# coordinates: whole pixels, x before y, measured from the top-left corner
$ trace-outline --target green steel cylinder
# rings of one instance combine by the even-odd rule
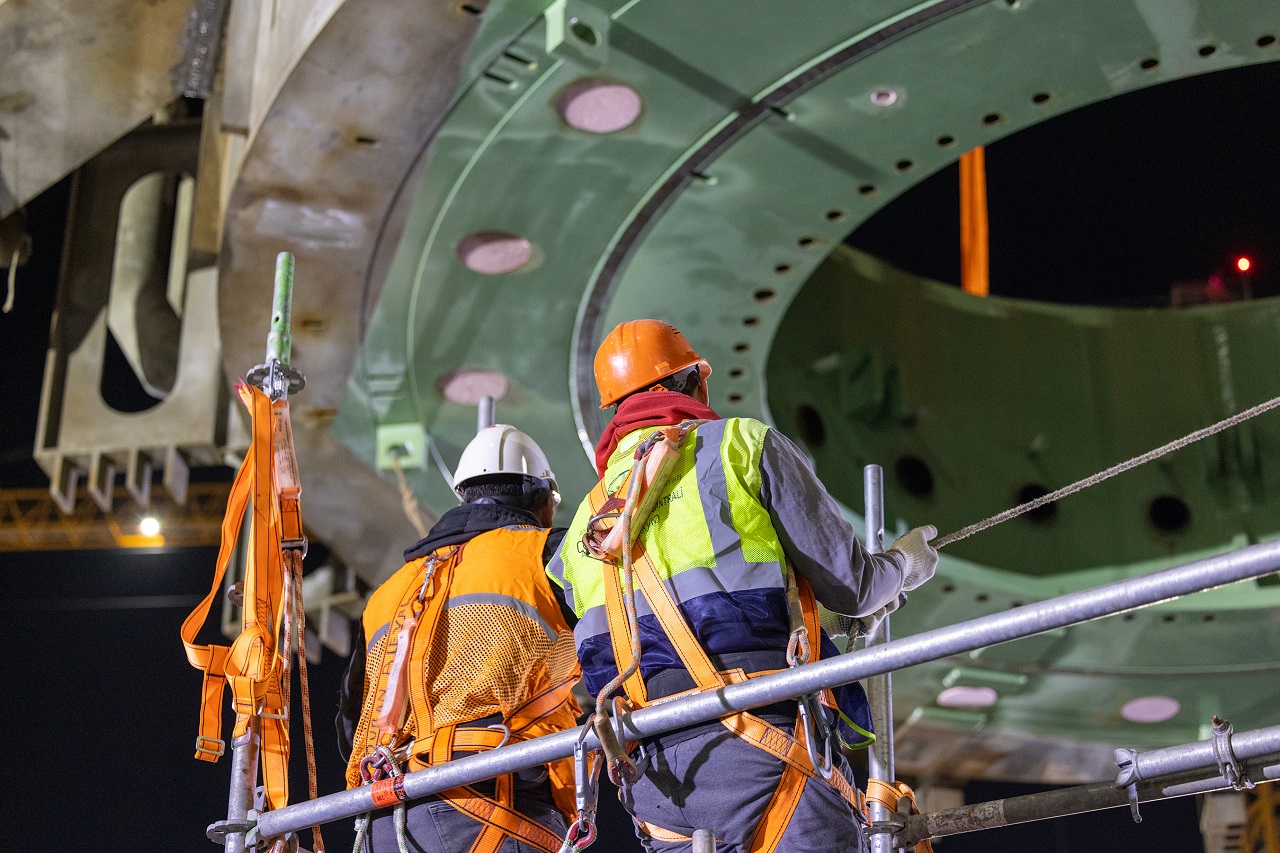
[[[273,360],[285,365],[289,365],[291,356],[291,336],[290,331],[292,294],[294,271],[294,256],[288,252],[281,252],[277,255],[271,324],[267,342],[266,358],[269,365]]]

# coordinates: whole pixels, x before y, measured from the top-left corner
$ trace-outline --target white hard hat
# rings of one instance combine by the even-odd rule
[[[554,474],[544,453],[532,438],[508,424],[494,424],[479,431],[463,451],[453,479],[455,493],[462,499],[461,487],[473,478],[497,474],[523,475],[548,481],[555,503],[560,501]]]

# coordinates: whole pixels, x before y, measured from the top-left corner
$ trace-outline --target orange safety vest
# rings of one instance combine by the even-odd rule
[[[859,815],[866,815],[865,797],[837,770],[825,782],[815,770],[804,741],[805,732],[798,717],[794,736],[748,712],[726,715],[719,721],[731,732],[776,758],[783,766],[783,774],[749,844],[748,853],[772,853],[780,841],[807,783],[829,784]],[[680,610],[668,585],[664,583],[640,540],[632,546],[632,563],[635,583],[697,686],[688,693],[720,688],[764,673],[745,673],[741,669],[719,672]],[[633,661],[629,639],[630,631],[619,573],[613,562],[603,562],[606,613],[612,646],[619,672],[627,670]],[[794,576],[803,620],[812,644],[811,662],[818,659],[820,628],[816,601],[805,577]],[[610,500],[616,507],[631,478],[630,472],[612,496],[601,480],[587,497],[592,516],[598,517],[607,512]],[[638,668],[623,684],[632,710],[650,705],[645,684]],[[641,830],[656,840],[675,842],[691,840],[680,833],[636,820]],[[830,708],[835,705],[829,691],[822,691],[821,701]],[[612,520],[605,519],[598,534],[606,534],[613,526]]]
[[[360,762],[382,745],[397,751],[408,746],[408,770],[445,763],[457,753],[487,750],[508,743],[574,728],[579,709],[571,690],[580,675],[572,636],[549,586],[542,560],[548,530],[519,526],[487,531],[459,546],[447,546],[407,564],[374,592],[364,610],[363,625],[368,644],[363,701],[347,772],[348,787],[361,785]],[[550,853],[560,850],[560,836],[512,810],[512,776],[496,779],[494,797],[486,797],[470,787],[451,788],[438,796],[485,825],[471,852],[495,851],[509,835]],[[407,666],[408,705],[402,726],[394,733],[381,732],[376,724],[392,673],[402,629],[409,617],[415,618]],[[573,812],[573,761],[566,759],[549,765],[553,794],[561,811]],[[468,727],[466,723],[499,714],[506,729]],[[436,563],[424,590],[424,581],[433,558]]]

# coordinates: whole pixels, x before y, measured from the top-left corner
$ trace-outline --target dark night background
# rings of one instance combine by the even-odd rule
[[[214,549],[153,552],[8,553],[0,557],[0,640],[3,644],[4,738],[6,849],[170,851],[211,851],[203,828],[225,814],[229,761],[213,765],[192,760],[200,677],[186,662],[178,635],[179,624],[211,584]],[[1280,293],[1280,203],[1280,120],[1276,110],[1280,68],[1273,63],[1187,80],[1122,97],[1033,127],[987,149],[993,294],[1079,303],[1145,305],[1166,302],[1170,284],[1226,271],[1240,254],[1254,260],[1253,287],[1258,296]],[[32,262],[19,270],[16,309],[0,318],[5,367],[1,380],[7,413],[0,421],[0,488],[47,484],[30,457],[70,187],[65,180],[26,208],[35,242]],[[1135,826],[1124,809],[944,840],[942,851],[1127,851],[1144,845],[1169,853],[1201,851],[1194,799],[1143,806],[1145,822]],[[958,279],[958,194],[954,165],[890,205],[848,240],[915,272],[955,283]],[[310,669],[322,792],[336,791],[344,784],[331,724],[343,662],[327,651],[322,664]],[[596,850],[629,849],[630,829],[606,794],[601,807],[614,807]],[[965,788],[969,802],[1029,792],[1030,787],[976,782]],[[296,685],[293,798],[306,795]],[[325,828],[330,851],[350,850],[350,823]],[[125,385],[108,391],[127,401],[141,391]]]

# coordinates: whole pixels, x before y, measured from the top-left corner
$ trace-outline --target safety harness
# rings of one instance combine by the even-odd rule
[[[265,806],[277,810],[288,803],[289,691],[292,635],[302,633],[303,609],[301,599],[301,564],[306,542],[301,525],[300,492],[286,400],[273,402],[259,389],[242,383],[237,389],[252,418],[252,442],[232,486],[221,531],[221,544],[211,591],[182,624],[181,635],[190,664],[203,672],[203,691],[195,758],[215,763],[226,751],[222,731],[222,697],[229,682],[236,719],[234,737],[245,736],[255,715],[261,722],[261,761]],[[195,643],[222,583],[238,540],[246,511],[250,511],[249,539],[243,584],[242,631],[230,646]],[[309,708],[303,707],[307,738],[310,742]],[[310,768],[314,774],[314,761],[308,749]],[[305,667],[305,657],[300,654],[300,667]]]
[[[424,577],[420,588],[401,603],[387,633],[388,643],[371,650],[368,671],[377,673],[375,682],[368,684],[351,763],[358,766],[359,782],[372,785],[371,794],[375,808],[395,807],[395,820],[401,853],[406,853],[403,772],[444,764],[461,754],[490,750],[573,726],[572,709],[566,720],[558,719],[570,702],[575,677],[559,681],[526,700],[496,726],[436,725],[427,690],[409,691],[410,661],[429,659],[429,646],[409,653],[418,637],[432,644],[440,639],[441,618],[446,609],[455,568],[461,560],[467,543],[439,549],[417,561]],[[488,796],[467,785],[442,791],[436,796],[483,825],[469,853],[496,853],[508,837],[515,839],[546,853],[557,853],[562,843],[558,835],[514,809],[514,773],[495,778],[493,796]],[[367,828],[369,814],[357,821],[357,851]],[[384,666],[387,656],[394,656],[390,666]]]
[[[619,675],[600,692],[594,724],[613,781],[635,781],[637,772],[609,721],[605,709],[614,690],[624,686],[629,710],[651,705],[639,666],[639,632],[634,601],[634,584],[638,586],[697,687],[676,695],[725,687],[768,672],[718,671],[681,612],[667,584],[663,582],[643,544],[634,540],[646,518],[635,509],[653,506],[662,485],[664,462],[674,459],[687,435],[702,422],[694,421],[658,430],[636,448],[634,466],[612,495],[601,480],[587,497],[592,517],[583,541],[589,551],[603,560],[606,615]],[[817,696],[801,698],[794,735],[747,712],[728,715],[719,720],[728,730],[782,762],[784,772],[747,848],[752,853],[773,853],[796,808],[806,783],[813,778],[830,785],[859,815],[865,815],[865,798],[831,763],[831,739]],[[816,601],[806,580],[788,566],[788,600],[793,631],[787,657],[793,666],[816,659],[820,628]],[[658,841],[689,842],[691,837],[636,820],[642,831]],[[836,707],[828,690],[821,693],[821,704]],[[817,740],[824,740],[825,760],[819,757]],[[609,548],[629,541],[632,547]]]

